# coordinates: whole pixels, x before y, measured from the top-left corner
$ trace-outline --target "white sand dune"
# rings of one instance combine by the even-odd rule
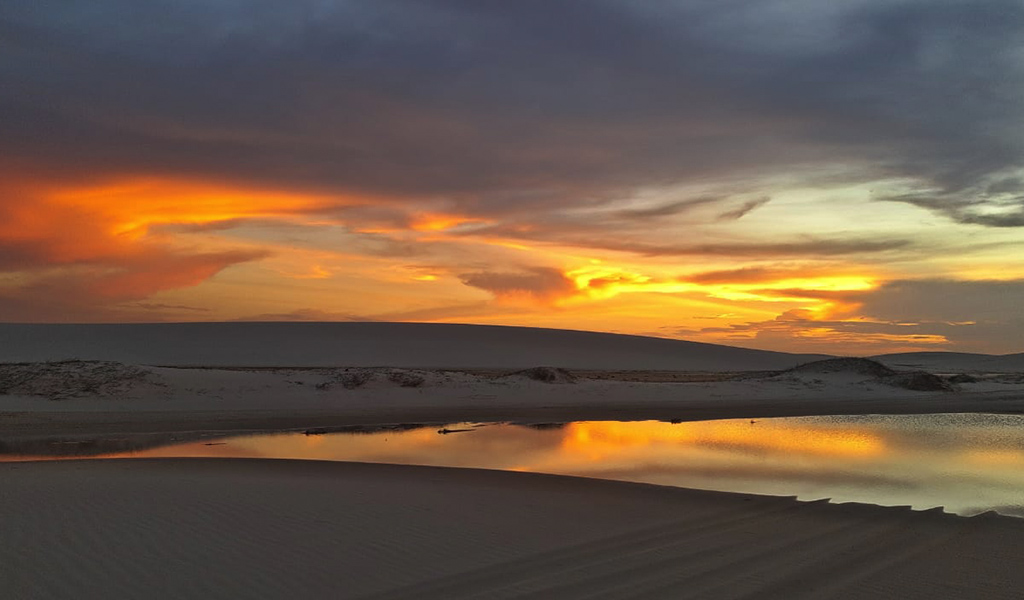
[[[1017,563],[1024,547],[1024,521],[997,517],[968,518],[859,505],[807,504],[781,499],[526,474],[379,465],[205,459],[0,464],[0,598],[417,598],[1019,598],[1024,576]],[[87,359],[91,361],[0,365],[0,439],[40,439],[138,433],[259,430],[387,423],[475,420],[680,419],[826,414],[1024,411],[1024,382],[1014,375],[966,382],[939,393],[901,388],[867,371],[828,366],[732,379],[721,372],[783,369],[819,358],[641,337],[518,328],[370,323],[224,323],[161,325],[0,325],[0,362]],[[585,370],[547,384],[527,377],[444,370],[437,367],[511,370],[543,365]],[[600,370],[716,371],[708,377],[628,380],[598,376]]]
[[[902,388],[900,377],[882,376],[855,367],[863,362],[888,373],[885,367],[860,359],[836,359],[787,371],[730,377],[696,373],[695,380],[669,383],[607,379],[598,371],[576,371],[579,376],[546,383],[521,375],[504,376],[456,371],[386,368],[253,369],[151,367],[109,362],[63,362],[0,364],[0,436],[52,436],[195,431],[265,430],[413,422],[495,421],[518,420],[537,421],[675,419],[702,419],[837,414],[967,412],[1024,412],[1024,379],[1015,375],[936,387]]]
[[[349,322],[316,323],[268,323],[234,322],[226,323],[116,324],[0,324],[0,363],[74,359],[111,361],[162,366],[229,366],[262,367],[299,366],[386,366],[410,368],[479,368],[517,369],[546,365],[574,369],[713,371],[748,371],[784,369],[827,356],[763,351],[679,340],[589,332],[533,328],[450,324]],[[879,355],[872,358],[894,368],[950,372],[1024,372],[1024,353],[999,355],[945,352],[917,352]]]
[[[1024,353],[1002,355],[944,352],[915,352],[880,355],[872,358],[894,368],[905,368],[920,369],[935,372],[1024,373]]]
[[[0,365],[0,436],[45,436],[198,431],[265,430],[390,423],[525,420],[540,421],[735,418],[830,414],[966,412],[1024,412],[1024,381],[988,381],[958,385],[947,391],[917,391],[893,385],[888,378],[854,371],[801,370],[717,381],[700,380],[687,383],[653,383],[579,377],[572,383],[544,383],[521,376],[492,376],[461,372],[385,368],[309,369],[231,369],[144,367],[114,363],[71,362]]]
[[[138,324],[0,324],[0,362],[82,359],[165,366],[382,366],[416,368],[528,368],[542,365],[581,369],[729,371],[783,369],[816,359],[821,355],[798,355],[668,339],[577,331],[516,327],[443,324],[346,322],[342,323],[230,323]]]
[[[1018,598],[1024,582],[1018,559],[1024,551],[1024,521],[995,516],[972,518],[870,506],[799,503],[791,499],[708,492],[563,477],[457,469],[285,461],[181,459],[0,465],[0,588],[8,599],[193,598],[327,598],[448,599],[471,598],[717,598],[901,598]]]

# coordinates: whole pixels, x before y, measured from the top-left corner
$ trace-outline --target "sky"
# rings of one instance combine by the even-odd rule
[[[1004,353],[1024,351],[1024,7],[1018,0],[396,0],[176,0],[5,0],[0,6],[0,322],[132,322],[248,320],[371,320],[524,325],[640,334],[777,350],[859,355],[922,350]]]

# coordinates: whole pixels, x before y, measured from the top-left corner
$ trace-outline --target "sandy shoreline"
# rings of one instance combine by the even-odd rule
[[[1024,549],[1024,520],[993,516],[969,518],[864,505],[805,503],[785,498],[719,493],[564,477],[465,469],[265,460],[174,459],[0,464],[4,488],[0,501],[0,582],[12,598],[206,597],[469,598],[630,598],[880,598],[1016,598],[1024,582],[1017,560]]]
[[[6,438],[67,437],[186,432],[261,432],[356,426],[368,426],[407,423],[439,424],[465,421],[484,422],[563,422],[585,420],[681,420],[686,421],[720,419],[828,415],[889,414],[919,414],[973,412],[1024,414],[1024,398],[1013,392],[963,397],[875,398],[832,403],[812,400],[740,401],[725,403],[679,402],[641,406],[598,406],[576,405],[548,406],[499,405],[425,406],[362,406],[343,409],[302,408],[270,410],[166,410],[126,411],[84,410],[71,411],[37,410],[0,412],[0,435]]]
[[[797,502],[791,498],[758,496],[521,473],[354,463],[235,459],[89,460],[0,464],[0,586],[14,598],[102,598],[119,597],[290,598],[295,596],[392,599],[519,598],[928,598],[1018,598],[1024,582],[1018,563],[1024,548],[1024,520],[988,514],[970,518],[866,505]],[[1019,412],[1024,407],[1017,392],[842,400],[681,400],[625,405],[454,403],[375,405],[366,398],[345,408],[205,411],[167,410],[103,411],[104,402],[88,401],[71,411],[28,410],[0,413],[2,439],[112,437],[133,433],[240,432],[403,422],[694,419],[839,413]],[[37,408],[54,402],[32,399]]]

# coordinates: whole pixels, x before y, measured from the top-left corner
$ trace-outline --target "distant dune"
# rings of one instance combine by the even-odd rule
[[[935,372],[967,372],[1012,373],[1024,372],[1024,353],[1002,355],[944,352],[917,352],[880,355],[871,358],[893,368],[906,368],[919,369]]]
[[[516,327],[445,324],[349,322],[313,323],[274,323],[230,322],[222,323],[150,324],[0,324],[0,362],[83,359],[166,366],[384,366],[414,368],[480,368],[520,369],[541,366],[578,369],[729,371],[784,369],[825,357],[821,355],[791,354],[668,339],[577,331]]]

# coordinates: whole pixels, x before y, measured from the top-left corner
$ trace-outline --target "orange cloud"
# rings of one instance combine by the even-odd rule
[[[149,256],[145,260],[105,273],[92,275],[81,286],[83,292],[89,296],[118,300],[141,299],[161,291],[194,286],[212,277],[228,266],[263,257],[263,252],[234,252],[188,255],[179,255],[168,253]]]
[[[259,190],[234,188],[219,185],[148,178],[125,178],[102,184],[71,186],[42,185],[37,183],[17,184],[5,183],[3,191],[8,199],[0,204],[0,243],[19,259],[1,267],[36,266],[103,261],[121,262],[127,257],[144,255],[156,245],[169,243],[168,237],[150,233],[153,227],[163,225],[201,225],[240,219],[292,216],[327,206],[329,199]],[[333,197],[330,202],[337,204],[339,200]]]
[[[436,232],[448,230],[458,227],[471,224],[486,224],[491,222],[484,219],[455,215],[443,214],[434,214],[426,213],[417,216],[411,220],[409,226],[413,231],[430,232]]]
[[[604,299],[623,293],[637,292],[652,293],[701,293],[716,298],[743,301],[776,302],[811,302],[818,306],[838,302],[831,297],[872,290],[878,286],[872,276],[849,274],[802,273],[793,271],[745,270],[719,272],[710,277],[657,278],[623,268],[600,265],[590,265],[566,272],[566,276],[574,281],[579,291],[592,299]],[[738,275],[734,281],[726,276],[730,272]]]
[[[89,184],[6,178],[0,185],[0,311],[6,318],[24,320],[118,318],[118,306],[156,294],[198,285],[233,265],[275,255],[259,267],[246,270],[240,283],[278,290],[260,297],[249,314],[289,314],[302,308],[280,284],[283,278],[323,315],[427,320],[453,320],[608,329],[624,332],[695,336],[703,340],[807,351],[918,349],[949,344],[944,334],[866,313],[865,301],[878,295],[883,277],[869,267],[845,264],[837,259],[796,258],[765,266],[771,255],[744,258],[746,266],[686,273],[675,258],[623,256],[620,252],[599,253],[552,241],[559,228],[572,227],[556,220],[545,224],[491,219],[393,202],[389,199],[293,193],[200,181],[145,177],[117,177]],[[198,304],[220,309],[215,316],[231,318],[233,311],[208,295]],[[195,304],[186,296],[168,295],[150,303]],[[721,327],[701,328],[700,313],[718,315]],[[237,226],[258,221],[263,226],[224,234]],[[460,286],[458,282],[491,294],[491,300]],[[539,227],[552,236],[531,238],[530,231]],[[703,268],[722,267],[734,260],[722,258]],[[400,263],[416,260],[428,266],[408,267]],[[367,225],[387,233],[365,235]],[[296,227],[293,232],[273,226],[283,223]],[[922,304],[892,301],[893,307]],[[525,262],[547,266],[518,266]]]
[[[145,298],[158,292],[197,285],[231,265],[267,256],[267,251],[249,246],[208,240],[187,242],[178,236],[155,230],[157,226],[175,224],[203,225],[231,219],[292,215],[324,205],[323,199],[199,183],[137,178],[130,178],[102,184],[72,186],[7,180],[0,191],[0,272],[12,273],[0,287],[0,296],[24,313],[49,306],[60,315],[76,312],[76,306],[85,314],[101,305]]]
[[[56,206],[84,209],[107,222],[110,233],[116,236],[141,237],[154,225],[175,224],[199,225],[248,218],[284,217],[342,204],[344,200],[334,197],[328,198],[255,189],[237,188],[207,183],[146,178],[130,178],[104,185],[58,190],[48,196],[48,200]]]
[[[136,307],[126,306],[126,302],[142,300],[160,292],[195,286],[207,280],[229,266],[261,258],[265,254],[245,251],[194,254],[190,255],[159,249],[117,264],[81,264],[50,269],[35,273],[18,275],[0,282],[0,314],[14,321],[152,320],[153,314],[149,308],[140,304]],[[206,311],[204,307],[178,306],[187,311]],[[157,304],[160,314],[173,307]]]

